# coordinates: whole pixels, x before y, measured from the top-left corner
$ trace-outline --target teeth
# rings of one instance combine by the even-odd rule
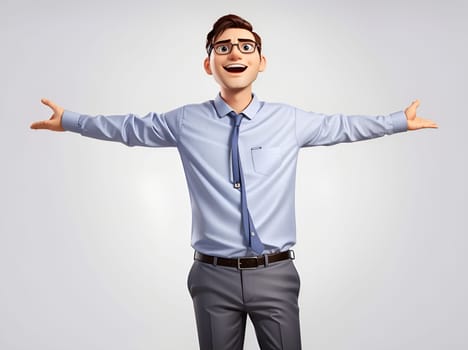
[[[246,68],[246,66],[241,64],[232,64],[225,66],[225,68]]]

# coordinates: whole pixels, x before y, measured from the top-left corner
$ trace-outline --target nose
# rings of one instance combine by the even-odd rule
[[[233,46],[230,53],[229,54],[230,59],[240,59],[242,54],[240,50],[239,49],[239,44],[233,44]]]

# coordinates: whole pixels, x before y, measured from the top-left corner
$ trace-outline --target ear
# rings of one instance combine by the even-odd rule
[[[260,60],[259,72],[263,72],[266,68],[267,61],[265,56],[261,55]]]
[[[208,75],[212,75],[212,71],[210,65],[210,57],[206,57],[203,64],[205,70]]]

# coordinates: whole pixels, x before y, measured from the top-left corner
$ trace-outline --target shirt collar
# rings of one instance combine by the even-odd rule
[[[221,97],[220,92],[216,97],[214,101],[214,105],[219,118],[223,118],[224,117],[233,110]],[[253,119],[260,108],[260,103],[256,95],[252,93],[252,99],[250,103],[242,112],[248,119]]]

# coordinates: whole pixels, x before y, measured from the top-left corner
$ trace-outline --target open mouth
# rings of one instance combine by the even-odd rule
[[[240,73],[244,72],[247,68],[247,66],[240,64],[232,64],[222,67],[227,71],[231,73]]]

